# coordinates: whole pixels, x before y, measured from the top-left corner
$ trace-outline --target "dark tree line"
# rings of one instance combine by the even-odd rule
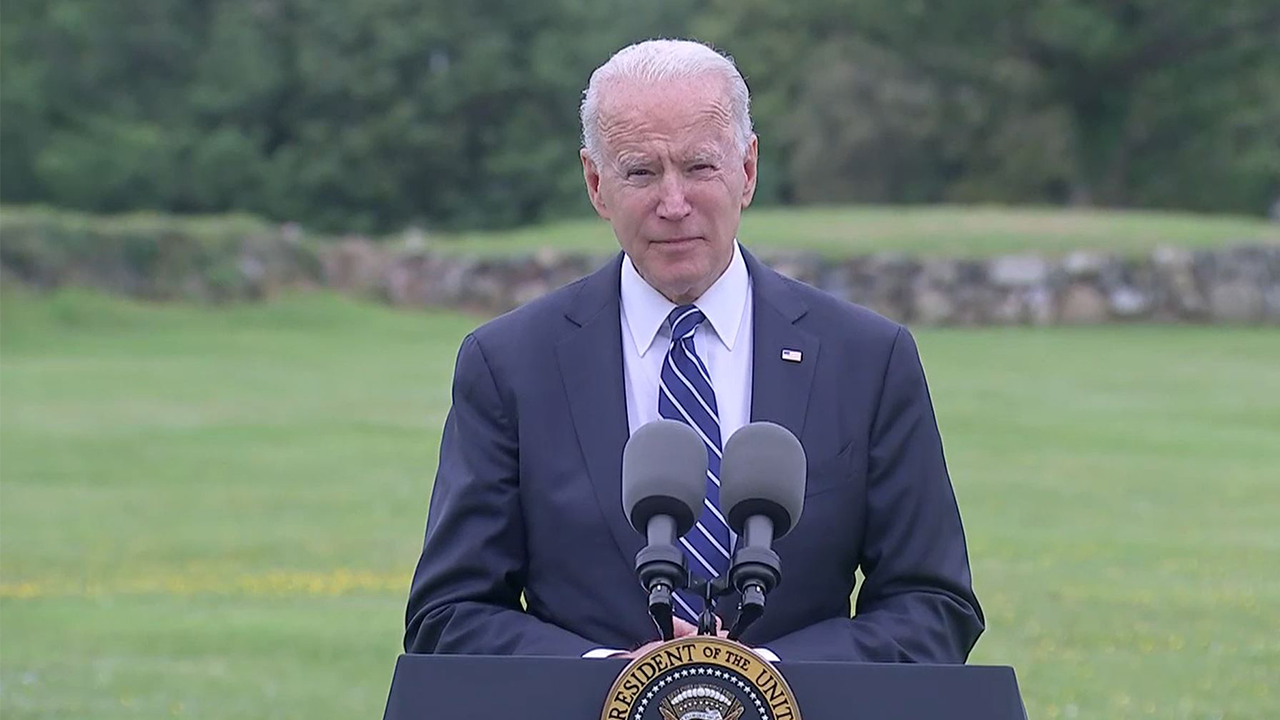
[[[578,95],[592,68],[620,46],[649,36],[697,36],[733,54],[752,87],[763,155],[761,201],[778,203],[992,201],[1159,207],[1264,213],[1280,192],[1280,5],[1272,0],[776,0],[278,0],[6,0],[0,13],[0,199],[108,212],[137,209],[206,213],[239,210],[327,229],[385,230],[413,223],[442,228],[513,225],[587,211],[576,160]]]

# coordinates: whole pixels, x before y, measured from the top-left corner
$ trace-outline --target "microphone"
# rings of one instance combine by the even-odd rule
[[[806,482],[806,456],[800,441],[783,426],[767,422],[755,422],[744,426],[732,435],[724,446],[721,465],[720,504],[729,525],[739,537],[729,573],[730,583],[743,595],[738,616],[728,638],[736,640],[746,628],[763,614],[766,595],[781,582],[780,559],[771,546],[773,541],[786,535],[799,519],[803,508]]]
[[[647,546],[636,555],[636,570],[642,585],[649,593],[649,610],[665,641],[674,638],[672,608],[673,592],[688,585],[687,560],[675,541],[692,529],[704,503],[708,468],[707,450],[698,434],[688,425],[672,420],[659,420],[644,425],[632,434],[624,449],[622,461],[622,497],[624,510],[632,527],[647,538]]]

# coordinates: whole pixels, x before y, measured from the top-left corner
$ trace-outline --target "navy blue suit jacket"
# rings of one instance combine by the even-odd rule
[[[406,652],[577,656],[596,647],[630,649],[658,637],[633,565],[644,540],[627,523],[620,498],[621,455],[629,434],[625,400],[619,305],[620,254],[603,269],[481,326],[462,342],[455,370],[452,407],[445,424],[422,552],[407,603]],[[768,647],[785,660],[963,662],[983,628],[982,612],[973,593],[963,531],[922,369],[911,334],[897,323],[780,275],[745,253],[755,300],[751,419],[780,423],[800,438],[808,458],[807,497],[798,525],[774,546],[782,560],[783,582],[769,595],[766,613],[743,636],[744,644]],[[865,576],[851,620],[850,598],[859,566]],[[802,351],[800,363],[781,361],[783,348]]]

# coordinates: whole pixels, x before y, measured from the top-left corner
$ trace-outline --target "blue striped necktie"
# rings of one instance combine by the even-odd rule
[[[719,507],[719,484],[722,446],[717,403],[708,370],[696,353],[693,338],[697,328],[706,317],[695,305],[682,305],[672,311],[667,320],[672,332],[672,343],[663,363],[659,379],[658,408],[661,417],[686,423],[697,431],[707,448],[708,456],[707,492],[702,513],[693,530],[680,540],[687,556],[691,575],[709,580],[724,574],[729,566],[730,532]],[[691,623],[697,623],[698,594],[682,590],[676,597],[676,614]]]

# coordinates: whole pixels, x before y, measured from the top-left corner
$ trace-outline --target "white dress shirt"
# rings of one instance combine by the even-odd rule
[[[733,256],[726,270],[705,293],[694,302],[707,318],[696,329],[694,337],[695,350],[708,369],[718,408],[722,446],[734,432],[749,422],[751,404],[753,307],[750,276],[736,241]],[[671,330],[666,323],[668,316],[677,306],[652,287],[640,276],[630,258],[624,257],[621,270],[620,309],[627,413],[630,434],[645,424],[660,419],[658,409],[659,375],[671,343]]]
[[[722,447],[732,434],[750,421],[753,341],[753,302],[751,280],[739,247],[735,240],[733,257],[723,274],[694,303],[707,318],[696,329],[694,337],[695,352],[707,367],[715,395],[719,417]],[[633,433],[647,423],[661,419],[658,410],[659,379],[662,366],[671,343],[671,330],[665,321],[677,306],[651,286],[639,274],[629,257],[624,257],[621,270],[620,311],[626,401],[629,432]],[[623,651],[602,648],[587,652],[583,657],[609,657]],[[769,661],[778,662],[777,656],[764,647],[755,651]]]

